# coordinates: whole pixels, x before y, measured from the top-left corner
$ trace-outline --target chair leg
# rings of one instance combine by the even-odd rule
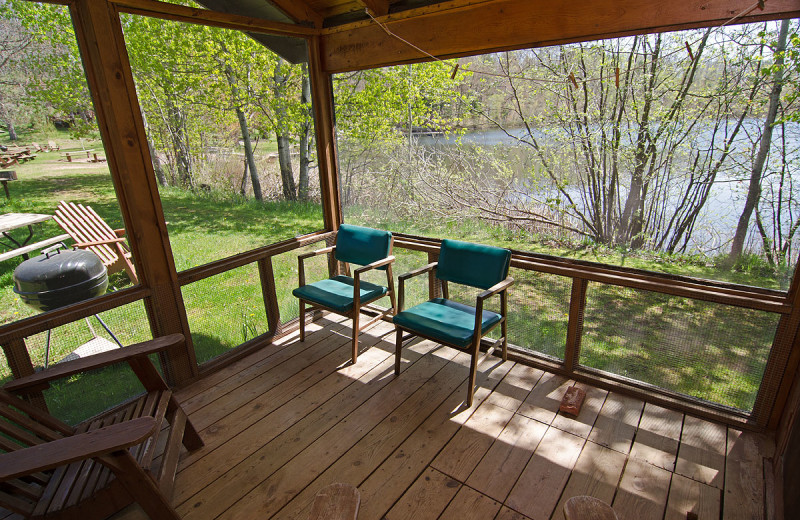
[[[467,408],[472,407],[476,381],[477,367],[480,353],[479,349],[480,337],[473,346],[471,357],[467,403]]]
[[[305,338],[305,305],[303,300],[299,300],[299,326],[300,324],[299,333],[300,341],[303,342]]]
[[[401,366],[401,357],[402,341],[403,331],[398,326],[396,329],[396,342],[395,365],[395,376],[399,375]]]
[[[353,331],[352,344],[352,362],[354,365],[357,361],[358,353],[359,327],[360,310],[356,309],[353,316],[352,321],[353,319],[352,327]]]
[[[106,457],[104,463],[110,467],[119,481],[147,514],[150,518],[168,520],[180,520],[180,519],[170,502],[162,493],[154,479],[143,471],[127,450],[115,452]]]
[[[501,330],[503,338],[502,349],[502,358],[503,362],[508,361],[507,347],[508,343],[507,334],[507,319],[508,318],[504,317],[501,326]]]

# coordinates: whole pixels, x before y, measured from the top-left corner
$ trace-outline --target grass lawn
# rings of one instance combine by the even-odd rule
[[[740,409],[751,409],[778,321],[776,316],[674,297],[590,283],[588,294],[581,359],[583,364]],[[176,267],[180,271],[322,228],[322,213],[319,205],[278,202],[259,203],[212,193],[198,193],[172,188],[161,188],[161,197]],[[203,363],[268,330],[257,267],[248,265],[181,288],[198,360]],[[52,213],[60,200],[90,204],[113,228],[124,227],[106,163],[64,162],[60,152],[40,153],[37,160],[15,167],[20,180],[10,184],[12,200],[0,200],[2,212]],[[773,286],[776,282],[768,277],[753,278],[752,273],[719,272],[706,262],[633,256],[593,247],[561,249],[530,242],[530,238],[478,223],[441,226],[420,221],[398,222],[350,207],[347,222],[430,236],[458,238],[518,249],[693,276]],[[571,279],[515,269],[511,272],[517,282],[510,295],[510,343],[558,358],[564,357]],[[73,423],[140,391],[135,378],[125,368],[108,368],[98,373],[60,382],[45,393],[53,412]],[[124,345],[148,339],[151,333],[142,303],[133,303],[101,315]],[[297,317],[297,303],[290,290],[297,285],[297,251],[272,258],[282,320]],[[23,260],[19,258],[0,263],[0,325],[36,314],[12,292],[12,271]],[[80,321],[52,330],[50,362],[56,362],[93,336],[87,323]],[[428,262],[425,254],[398,249],[395,276]],[[46,333],[25,340],[35,365],[44,365]],[[407,307],[424,299],[428,284],[415,280],[408,285]],[[54,221],[37,226],[35,240],[63,233]],[[308,279],[322,278],[326,268],[322,257],[309,263]],[[111,276],[111,291],[130,285],[127,276],[121,273]],[[11,377],[4,361],[0,363],[0,382]],[[78,142],[63,142],[61,151],[81,148]],[[110,338],[92,318],[92,326],[99,336]]]

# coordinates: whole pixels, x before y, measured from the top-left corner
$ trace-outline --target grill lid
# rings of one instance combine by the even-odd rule
[[[45,251],[41,255],[22,262],[13,273],[14,285],[13,289],[25,302],[41,309],[43,301],[48,308],[54,308],[84,300],[104,293],[108,284],[107,270],[98,257],[89,251],[75,249],[69,250],[64,244],[60,244]]]

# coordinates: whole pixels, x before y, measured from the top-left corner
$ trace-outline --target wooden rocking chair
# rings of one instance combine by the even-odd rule
[[[109,274],[123,270],[127,273],[133,284],[138,284],[138,278],[131,260],[131,254],[125,243],[125,229],[114,230],[89,206],[61,201],[55,212],[54,219],[75,242],[75,246],[95,253],[107,268]]]
[[[183,335],[176,334],[70,362],[62,362],[44,371],[8,383],[0,392],[0,518],[71,518],[84,520],[105,518],[136,501],[152,519],[179,519],[170,502],[181,444],[190,450],[201,448],[203,442],[159,373],[147,356],[174,347],[184,341]],[[124,361],[129,364],[147,390],[143,396],[89,420],[73,428],[14,394],[42,390],[51,381]]]

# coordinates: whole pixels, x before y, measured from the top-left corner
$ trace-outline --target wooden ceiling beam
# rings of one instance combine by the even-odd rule
[[[441,58],[447,58],[624,36],[722,25],[737,17],[734,23],[798,17],[800,13],[800,2],[796,0],[766,0],[764,10],[757,8],[753,0],[686,0],[682,2],[654,2],[650,0],[573,0],[569,2],[533,2],[529,0],[496,0],[473,4],[455,3],[450,9],[441,9],[447,4],[439,4],[439,9],[423,8],[378,18],[386,29],[428,53]],[[391,36],[377,23],[369,21],[322,31],[323,70],[333,73],[429,60],[430,58],[399,38]]]
[[[119,11],[134,14],[191,23],[196,23],[210,26],[264,33],[308,38],[319,31],[315,28],[242,16],[203,9],[189,7],[152,0],[107,0],[110,4],[115,5]]]
[[[305,0],[269,0],[269,2],[281,10],[294,21],[298,23],[303,23],[310,22],[315,28],[321,28],[323,23],[323,16],[312,8]]]
[[[376,17],[388,15],[389,11],[389,0],[357,0],[359,4],[363,6],[370,11],[371,14]]]

